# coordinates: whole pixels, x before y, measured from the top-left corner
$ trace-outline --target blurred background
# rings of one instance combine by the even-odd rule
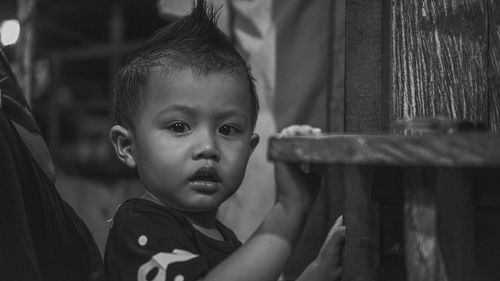
[[[133,178],[133,174],[117,161],[107,136],[111,124],[110,109],[111,90],[110,82],[126,51],[156,30],[172,21],[159,16],[156,0],[136,1],[69,1],[51,0],[29,1],[2,0],[0,4],[0,13],[2,48],[7,55],[29,101],[56,164],[57,176],[56,185],[62,196],[86,222],[102,251],[107,231],[106,220],[111,218],[118,203],[140,192],[139,187]],[[31,72],[23,71],[23,65],[31,56]],[[16,41],[16,35],[20,30],[21,36]]]

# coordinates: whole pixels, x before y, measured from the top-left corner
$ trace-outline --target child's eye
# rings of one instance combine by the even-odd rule
[[[185,133],[191,130],[191,129],[188,124],[178,121],[176,122],[171,124],[167,126],[168,127],[166,128],[175,133]]]
[[[237,133],[239,133],[242,131],[236,126],[227,124],[225,125],[224,125],[219,128],[219,132],[220,134],[228,136],[229,135],[233,135]]]

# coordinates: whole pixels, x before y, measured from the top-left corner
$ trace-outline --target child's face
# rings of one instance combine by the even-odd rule
[[[251,103],[248,82],[243,74],[235,72],[230,74],[224,73],[211,73],[204,75],[197,75],[189,69],[171,71],[167,76],[163,71],[153,71],[144,94],[148,96],[145,106],[135,122],[134,141],[134,159],[142,182],[146,185],[147,189],[167,205],[183,211],[195,212],[213,210],[234,193],[240,185],[245,173],[247,162],[259,139],[258,135],[253,133],[251,115]]]

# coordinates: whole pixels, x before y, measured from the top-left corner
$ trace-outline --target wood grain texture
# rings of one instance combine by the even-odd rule
[[[408,281],[447,281],[448,279],[440,247],[440,242],[438,236],[438,220],[437,199],[435,187],[432,183],[435,181],[435,170],[419,168],[406,169],[405,176],[405,203],[404,207],[405,217],[405,250]]]
[[[391,120],[407,120],[417,117],[445,117],[455,120],[488,121],[488,78],[487,74],[488,56],[488,35],[487,2],[492,0],[423,0],[421,1],[393,1],[392,12],[392,29],[393,33],[392,52],[392,105]]]
[[[496,0],[491,0],[487,2],[489,7],[488,12],[489,26],[488,24],[489,36],[488,52],[489,58],[488,62],[489,86],[489,127],[492,132],[500,132],[500,1]]]
[[[326,163],[330,164],[379,165],[459,167],[464,166],[477,167],[500,166],[500,134],[476,133],[458,133],[456,134],[443,134],[414,136],[366,135],[326,135],[319,137],[308,137],[270,138],[267,157],[271,160],[281,160],[295,162]]]

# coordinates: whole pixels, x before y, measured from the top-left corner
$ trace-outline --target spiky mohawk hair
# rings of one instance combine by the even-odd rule
[[[114,92],[113,109],[115,124],[132,127],[134,118],[138,116],[146,98],[144,91],[150,72],[159,66],[165,71],[187,68],[199,74],[207,74],[213,72],[226,72],[241,71],[247,75],[251,98],[252,122],[254,128],[259,110],[259,104],[255,88],[254,80],[249,67],[245,61],[235,48],[231,41],[217,26],[218,11],[212,3],[207,4],[205,0],[197,0],[190,14],[184,16],[158,31],[130,54],[124,66],[120,69],[115,77],[113,86]]]

